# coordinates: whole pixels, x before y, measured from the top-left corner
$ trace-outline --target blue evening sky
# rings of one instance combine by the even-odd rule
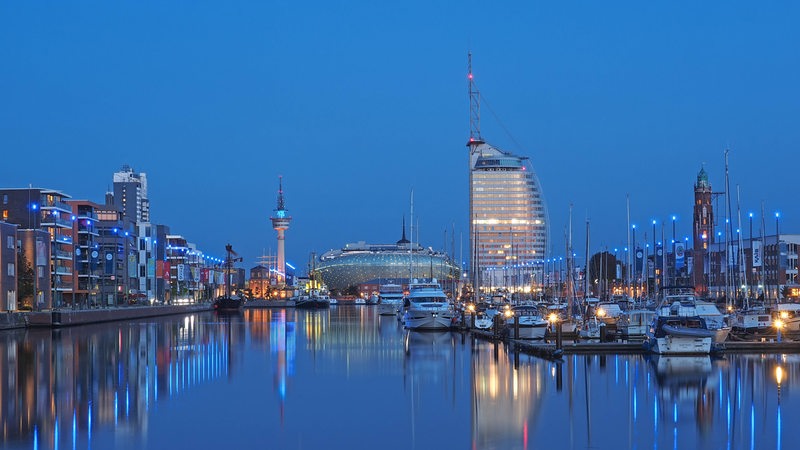
[[[624,246],[626,237],[626,194],[630,194],[631,220],[652,235],[651,220],[664,221],[669,239],[673,213],[680,237],[691,234],[692,186],[703,163],[715,191],[724,191],[724,149],[730,148],[731,190],[740,187],[742,218],[765,207],[768,232],[775,233],[775,211],[781,211],[781,231],[800,232],[796,182],[800,107],[800,8],[795,2],[591,1],[439,2],[441,1],[127,1],[1,2],[0,11],[0,187],[42,186],[99,202],[123,163],[148,176],[153,222],[166,224],[209,253],[221,255],[228,241],[253,265],[258,255],[275,251],[275,234],[267,220],[275,207],[278,176],[283,175],[287,206],[293,219],[287,238],[288,260],[303,269],[309,256],[353,241],[392,242],[399,238],[402,216],[408,221],[410,192],[414,190],[414,218],[422,244],[442,248],[446,229],[448,250],[455,227],[457,254],[468,255],[467,52],[472,50],[475,78],[483,96],[482,135],[495,146],[530,157],[542,183],[549,210],[553,253],[564,255],[564,232],[572,202],[577,251],[582,255],[586,217],[591,220],[593,251]]]

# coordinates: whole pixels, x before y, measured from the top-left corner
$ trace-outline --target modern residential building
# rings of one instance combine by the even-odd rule
[[[138,283],[137,292],[135,297],[137,302],[145,302],[152,303],[165,301],[168,288],[168,279],[163,278],[163,264],[166,259],[167,236],[169,232],[169,227],[140,221],[137,225],[138,247],[137,267]]]
[[[122,212],[112,203],[111,196],[107,194],[106,203],[101,208],[96,210],[98,221],[97,225],[98,243],[102,260],[99,281],[100,305],[108,306],[128,304],[138,288],[137,265],[137,243],[135,222],[129,218],[123,216]]]
[[[14,311],[18,309],[18,280],[25,275],[25,268],[18,265],[17,238],[17,231],[18,225],[4,222],[0,222],[0,311]]]
[[[84,307],[96,306],[99,302],[100,289],[99,291],[100,272],[102,260],[99,239],[99,232],[97,211],[102,210],[103,206],[87,200],[69,200],[65,203],[70,204],[72,211],[72,237],[74,244],[72,279],[73,290],[65,294],[65,306]]]
[[[0,189],[0,208],[2,220],[19,226],[18,230],[44,230],[49,236],[49,248],[47,252],[49,259],[49,274],[46,281],[41,279],[37,287],[43,295],[45,290],[42,282],[46,282],[49,293],[38,299],[34,308],[60,307],[64,305],[64,293],[72,291],[73,242],[72,237],[72,208],[66,201],[70,196],[57,190],[29,187],[27,188],[12,188]],[[42,260],[38,259],[36,264],[44,264]],[[38,256],[43,254],[40,250],[36,250]],[[30,244],[32,250],[36,244]]]
[[[136,173],[129,165],[123,165],[119,172],[114,173],[113,178],[113,204],[119,208],[125,218],[132,218],[136,222],[150,222],[150,204],[147,195],[147,178],[145,173]]]

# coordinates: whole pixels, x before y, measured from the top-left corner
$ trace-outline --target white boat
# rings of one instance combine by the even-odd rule
[[[659,354],[710,354],[713,340],[716,333],[708,328],[705,318],[698,315],[695,296],[691,293],[683,292],[678,292],[672,295],[665,295],[662,301],[656,309],[653,324],[649,333],[651,350]]]
[[[379,315],[395,315],[399,313],[402,308],[404,295],[403,290],[401,285],[393,284],[380,285],[379,291],[378,310]]]
[[[404,316],[404,327],[411,330],[449,330],[453,325],[456,315],[439,283],[435,279],[430,282],[414,282],[409,284],[409,293],[407,297],[408,306]]]
[[[578,331],[579,337],[583,339],[600,339],[600,328],[606,325],[597,318],[599,317],[592,315],[594,316],[589,317],[580,324]]]
[[[507,318],[506,322],[509,328],[509,336],[513,337],[518,323],[519,333],[519,339],[531,339],[535,340],[544,339],[549,322],[541,316],[539,312],[538,307],[525,305],[526,306],[517,306],[510,309],[510,313]]]
[[[493,318],[483,311],[478,311],[475,315],[473,324],[474,328],[482,330],[487,330],[491,329],[494,323]]]
[[[781,303],[776,306],[772,313],[773,319],[779,319],[783,324],[782,329],[783,331],[792,332],[800,332],[800,304],[796,303]]]
[[[569,335],[577,334],[579,326],[579,322],[578,318],[571,318],[567,310],[568,306],[566,303],[554,303],[547,305],[545,313],[545,318],[551,323],[551,332],[556,334],[556,330],[555,326],[556,322],[560,323],[562,328],[562,333]]]
[[[731,325],[734,331],[738,333],[753,334],[771,331],[772,323],[772,317],[766,310],[764,306],[755,306],[749,308],[738,310],[732,316],[731,321]]]
[[[624,339],[629,339],[644,338],[649,330],[656,312],[651,310],[641,309],[636,309],[628,311],[621,315],[617,323],[617,329],[620,335]]]
[[[379,303],[379,294],[377,293],[373,293],[365,299],[366,303],[367,304],[374,305]]]
[[[607,325],[616,326],[620,317],[623,313],[622,309],[618,303],[614,302],[597,302],[595,309],[595,315],[600,321]]]
[[[731,326],[728,325],[725,320],[725,316],[722,314],[714,303],[704,301],[696,300],[695,304],[697,315],[705,319],[707,328],[714,331],[713,343],[717,344],[726,341],[731,331]]]

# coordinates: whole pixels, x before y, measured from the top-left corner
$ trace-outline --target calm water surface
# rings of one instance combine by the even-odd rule
[[[706,357],[570,356],[557,363],[511,352],[503,345],[473,339],[459,333],[406,333],[394,318],[378,316],[376,308],[367,306],[338,306],[325,311],[249,310],[230,318],[212,313],[55,330],[33,330],[0,333],[0,409],[4,448],[95,448],[206,449],[251,448],[290,449],[535,449],[539,448],[648,449],[674,448],[711,449],[798,449],[800,355],[728,355],[717,360]]]

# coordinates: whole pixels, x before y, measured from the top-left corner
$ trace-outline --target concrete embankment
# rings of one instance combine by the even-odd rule
[[[191,305],[163,305],[119,307],[75,310],[71,309],[60,309],[41,311],[19,312],[0,312],[0,330],[15,329],[30,327],[62,327],[114,321],[129,320],[152,317],[192,313],[206,311],[213,309],[211,303],[203,303]],[[294,308],[294,300],[254,300],[245,303],[245,308]]]
[[[31,327],[56,327],[71,326],[114,321],[129,320],[151,317],[181,314],[187,314],[197,312],[207,311],[211,309],[211,305],[206,303],[194,305],[174,305],[140,306],[92,309],[84,310],[60,309],[43,311],[23,312],[15,312],[0,314],[0,329],[9,329]]]

